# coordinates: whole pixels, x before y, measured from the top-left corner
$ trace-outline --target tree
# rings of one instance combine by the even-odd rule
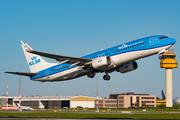
[[[146,102],[144,101],[143,100],[142,107],[146,107]]]
[[[161,107],[165,107],[166,106],[165,103],[161,103],[160,105]]]
[[[156,100],[162,100],[158,97],[156,97]]]
[[[135,107],[139,107],[139,103],[137,102],[134,103]]]

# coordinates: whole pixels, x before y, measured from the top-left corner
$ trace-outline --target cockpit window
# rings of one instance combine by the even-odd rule
[[[162,36],[164,37],[159,37],[159,39],[169,38],[166,36]]]

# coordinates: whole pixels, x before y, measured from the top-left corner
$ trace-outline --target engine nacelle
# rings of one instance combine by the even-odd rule
[[[112,64],[111,63],[111,58],[107,56],[103,57],[102,57],[95,59],[92,63],[92,67],[97,70],[103,70],[108,68],[108,65]]]
[[[129,72],[133,70],[137,69],[138,66],[136,62],[135,61],[131,61],[131,62],[123,64],[123,65],[119,67],[117,71],[123,73]]]

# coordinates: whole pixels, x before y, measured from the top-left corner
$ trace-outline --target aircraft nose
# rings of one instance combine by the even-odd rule
[[[172,44],[175,44],[176,40],[172,38],[169,38],[168,42]]]

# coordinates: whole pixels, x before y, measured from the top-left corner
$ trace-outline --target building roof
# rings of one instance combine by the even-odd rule
[[[76,96],[72,98],[71,97],[71,101],[92,101],[96,100],[96,98],[83,96]]]
[[[115,94],[111,94],[110,93],[109,98],[116,99],[117,99],[117,96],[120,95],[150,95],[148,94],[136,94],[133,92],[128,92],[126,93]]]

